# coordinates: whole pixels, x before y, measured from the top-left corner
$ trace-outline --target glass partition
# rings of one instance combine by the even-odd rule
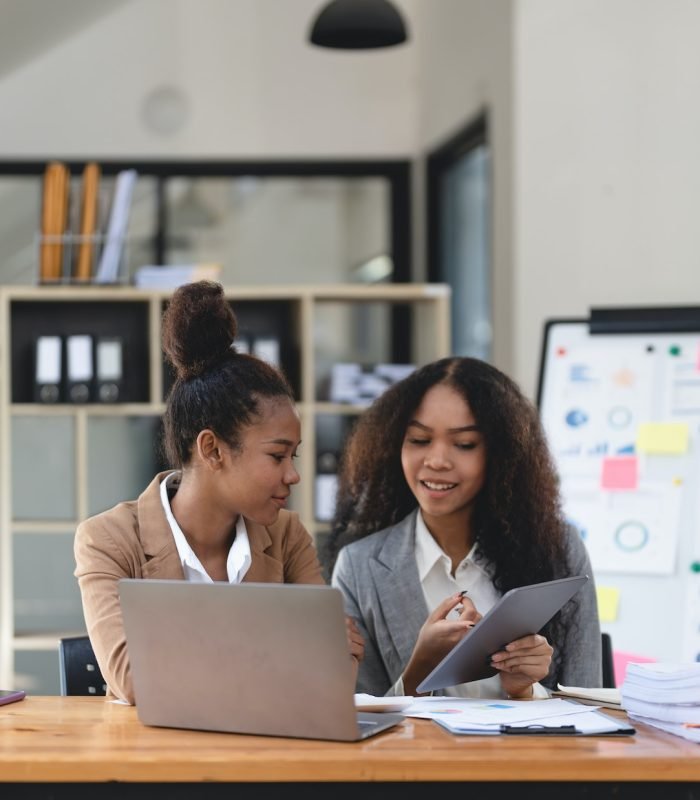
[[[410,162],[216,162],[194,161],[160,162],[98,162],[100,167],[95,244],[96,261],[102,249],[114,203],[116,176],[124,170],[135,169],[138,175],[128,207],[128,225],[124,249],[126,261],[117,282],[133,282],[136,271],[144,266],[220,264],[222,283],[230,285],[406,282],[410,280]],[[29,162],[0,162],[0,201],[4,210],[0,223],[0,283],[30,285],[38,282],[39,242],[42,214],[42,194],[47,161]],[[67,217],[61,282],[70,282],[78,251],[84,162],[64,162],[70,174]]]

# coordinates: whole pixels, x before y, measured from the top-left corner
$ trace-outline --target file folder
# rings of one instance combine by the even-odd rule
[[[121,337],[98,337],[96,347],[96,360],[97,398],[100,402],[111,403],[120,401],[122,397],[123,375],[123,349]]]
[[[86,165],[83,172],[82,181],[81,213],[77,255],[74,276],[77,280],[85,282],[92,280],[94,270],[95,252],[94,237],[97,229],[98,217],[98,193],[101,169],[97,163],[91,162]]]
[[[541,725],[537,724],[517,725],[505,725],[501,727],[501,733],[508,735],[563,735],[586,736],[627,736],[636,734],[636,729],[625,720],[619,720],[599,712],[594,711],[589,714],[574,717],[575,722],[558,725]]]
[[[92,399],[93,372],[93,341],[91,335],[72,335],[67,337],[66,346],[67,400],[74,403],[86,403]]]
[[[60,336],[40,336],[36,339],[35,350],[35,369],[34,398],[36,402],[47,403],[58,403],[61,399],[62,371],[62,340]]]
[[[257,357],[275,367],[280,368],[280,343],[276,338],[270,337],[256,337],[253,341],[253,354]]]
[[[451,722],[449,715],[433,717],[433,721],[455,735],[501,735],[534,736],[627,736],[636,734],[636,730],[627,719],[617,719],[595,710],[557,717],[506,724],[484,725],[455,724]]]
[[[60,162],[52,162],[47,165],[44,176],[41,223],[40,276],[41,282],[59,282],[63,276],[63,247],[68,215],[68,207],[70,184],[70,176],[67,166]]]

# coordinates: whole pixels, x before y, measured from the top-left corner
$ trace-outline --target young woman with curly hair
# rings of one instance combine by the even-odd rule
[[[558,480],[537,412],[511,379],[485,362],[470,358],[447,358],[425,366],[389,389],[360,417],[346,445],[340,470],[336,512],[328,552],[334,585],[343,590],[348,614],[355,618],[365,642],[365,654],[359,670],[357,690],[377,695],[416,694],[416,687],[463,636],[511,588],[584,573],[592,578],[540,633],[516,640],[491,657],[496,676],[447,689],[444,693],[461,696],[547,697],[546,685],[600,686],[601,682],[601,639],[591,566],[581,537],[565,522],[560,505]]]
[[[137,500],[124,502],[81,523],[75,535],[76,569],[88,633],[110,693],[132,703],[135,699],[118,593],[120,578],[149,578],[212,582],[324,583],[313,541],[295,513],[286,510],[288,495],[300,478],[293,461],[300,442],[300,422],[290,386],[280,371],[254,356],[237,352],[233,344],[237,328],[236,318],[218,283],[202,281],[181,286],[173,295],[163,316],[163,349],[177,376],[168,397],[164,417],[166,452],[174,469],[157,474]],[[349,648],[357,660],[362,656],[362,643],[351,621],[347,621]]]

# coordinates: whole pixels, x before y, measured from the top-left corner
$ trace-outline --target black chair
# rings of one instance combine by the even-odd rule
[[[612,646],[610,634],[606,633],[602,633],[602,686],[605,688],[616,688]]]
[[[59,640],[60,691],[62,696],[90,695],[101,696],[106,695],[107,689],[104,679],[98,666],[90,640],[87,635],[65,637]]]

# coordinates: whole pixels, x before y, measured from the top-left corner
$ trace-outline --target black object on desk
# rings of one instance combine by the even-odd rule
[[[500,732],[504,734],[517,735],[575,735],[579,733],[575,725],[547,726],[538,724],[534,725],[501,725]]]

